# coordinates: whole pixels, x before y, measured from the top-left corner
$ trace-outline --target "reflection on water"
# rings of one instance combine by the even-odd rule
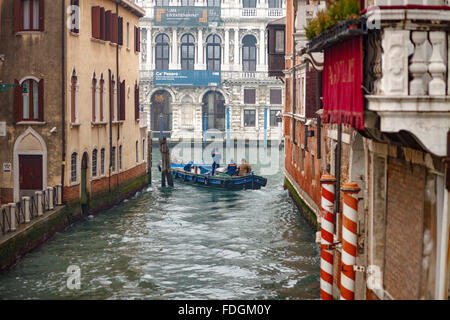
[[[268,176],[268,186],[258,191],[222,191],[187,185],[177,182],[174,189],[160,189],[160,173],[155,169],[161,155],[156,147],[154,153],[153,185],[129,200],[92,218],[72,226],[20,261],[15,268],[0,277],[0,298],[5,299],[317,299],[319,295],[319,252],[314,240],[314,234],[305,221],[300,217],[287,193],[282,186],[283,176],[281,167],[276,175]],[[66,284],[68,277],[66,270],[72,264],[81,268],[81,290],[69,290]],[[256,163],[254,172],[259,173],[260,166]],[[280,150],[280,164],[285,163]]]

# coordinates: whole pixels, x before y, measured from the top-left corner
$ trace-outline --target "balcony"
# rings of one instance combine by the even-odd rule
[[[368,17],[375,15],[380,19],[382,32],[375,30],[368,34],[369,56],[366,62],[366,67],[374,81],[369,85],[371,93],[365,96],[367,100],[367,110],[374,112],[380,117],[380,131],[388,133],[409,132],[423,148],[437,156],[445,156],[447,152],[447,132],[450,127],[450,75],[447,70],[450,63],[450,33],[447,28],[450,21],[450,10],[441,8],[435,9],[429,7],[420,9],[398,8],[392,9],[388,8],[375,12],[366,12]],[[409,20],[414,20],[415,26],[407,29],[402,26],[407,24]],[[394,27],[390,23],[396,19],[405,23]],[[384,20],[389,20],[389,28],[384,26]],[[443,4],[443,1],[428,1],[437,4]]]

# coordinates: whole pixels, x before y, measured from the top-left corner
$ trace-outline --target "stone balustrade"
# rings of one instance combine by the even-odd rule
[[[62,185],[58,185],[54,187],[49,187],[41,191],[36,191],[33,196],[24,196],[18,203],[11,203],[4,205],[0,208],[0,235],[4,235],[10,232],[16,231],[19,226],[23,224],[29,224],[32,220],[43,216],[45,212],[54,210],[56,206],[62,206]]]

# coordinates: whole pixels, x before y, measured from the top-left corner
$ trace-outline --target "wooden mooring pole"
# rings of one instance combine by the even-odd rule
[[[161,139],[159,139],[161,156],[162,160],[161,168],[162,176],[161,182],[161,186],[164,187],[166,186],[166,178],[167,180],[167,184],[172,187],[174,186],[173,179],[173,177],[171,173],[171,167],[170,154],[169,147],[167,142],[167,138],[165,136]]]

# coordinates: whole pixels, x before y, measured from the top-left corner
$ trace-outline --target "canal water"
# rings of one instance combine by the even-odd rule
[[[7,273],[0,276],[0,299],[319,299],[320,257],[314,233],[298,212],[283,186],[283,150],[279,150],[279,164],[277,169],[269,175],[267,187],[256,191],[222,191],[187,185],[176,181],[174,188],[160,188],[160,175],[156,167],[161,157],[157,146],[153,152],[153,185],[117,206],[78,223],[57,234],[48,242],[23,258],[16,266]],[[70,266],[79,266],[81,285],[79,290],[68,289],[67,282],[69,276],[67,271]],[[256,173],[260,173],[262,164],[258,163],[252,166]]]

